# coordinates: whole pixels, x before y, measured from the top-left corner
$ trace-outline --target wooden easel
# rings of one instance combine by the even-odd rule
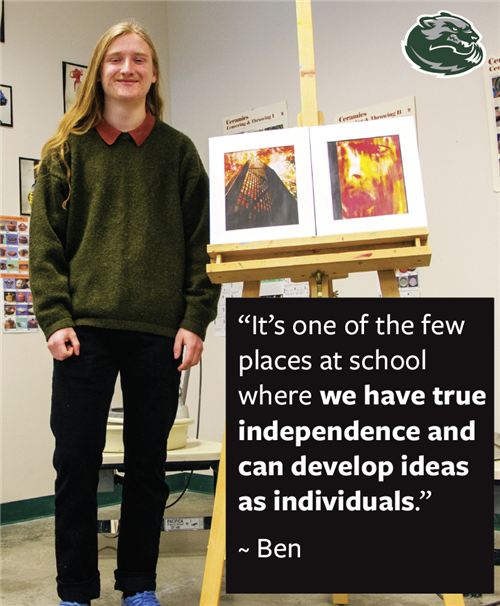
[[[244,282],[243,296],[259,297],[260,280],[288,278],[298,282],[309,281],[311,297],[332,297],[331,280],[345,278],[351,273],[377,270],[383,297],[400,297],[394,268],[429,266],[431,257],[431,250],[428,244],[428,230],[424,228],[402,230],[328,236],[272,241],[264,241],[241,244],[210,245],[207,249],[212,263],[206,268],[212,283]]]
[[[311,297],[333,297],[331,284],[333,279],[345,278],[351,272],[377,271],[383,297],[400,297],[395,272],[396,268],[429,266],[431,256],[427,229],[408,229],[396,231],[321,237],[227,245],[212,245],[207,248],[212,263],[206,268],[212,283],[244,282],[243,297],[258,297],[261,280],[281,278],[290,278],[295,281],[309,281]],[[215,501],[201,596],[200,606],[215,606],[219,604],[225,557],[225,435],[221,455]],[[302,112],[298,117],[298,126],[317,126],[324,123],[323,114],[318,111],[317,100],[311,0],[296,0],[297,14]],[[444,606],[464,606],[463,594],[443,594]],[[333,604],[348,604],[348,594],[333,594]]]

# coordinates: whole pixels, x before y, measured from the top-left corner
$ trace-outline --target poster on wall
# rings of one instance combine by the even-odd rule
[[[31,201],[35,186],[35,167],[40,161],[36,159],[19,157],[19,180],[20,202],[20,211],[21,215],[31,215]]]
[[[25,217],[0,216],[0,272],[29,274],[29,219]]]
[[[488,117],[488,126],[490,134],[490,141],[494,192],[500,192],[500,55],[488,57],[483,67]]]
[[[224,118],[222,122],[223,128],[223,135],[235,134],[249,132],[256,132],[266,130],[283,129],[288,128],[288,114],[286,100],[275,104],[243,112]]]
[[[13,127],[13,119],[12,96],[12,86],[0,84],[0,126]]]
[[[64,114],[70,108],[76,99],[76,97],[82,83],[87,70],[87,66],[66,62],[63,61],[62,65],[63,71],[63,86]]]
[[[2,297],[3,301],[2,312],[2,319],[3,331],[7,333],[34,332],[38,331],[38,323],[34,314],[32,296],[29,281],[29,219],[23,216],[18,217],[10,216],[0,216],[0,274],[2,286]]]
[[[3,297],[3,332],[10,333],[37,332],[39,328],[33,309],[32,294],[29,285],[29,280],[25,274],[1,274]]]

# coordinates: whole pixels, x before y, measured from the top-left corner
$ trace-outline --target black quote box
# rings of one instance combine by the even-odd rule
[[[227,534],[226,553],[226,593],[493,593],[493,399],[493,299],[409,299],[231,299],[227,300],[226,361]]]

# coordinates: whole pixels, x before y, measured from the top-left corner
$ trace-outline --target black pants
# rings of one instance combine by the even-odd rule
[[[153,591],[156,586],[156,573],[161,525],[168,493],[164,470],[167,439],[176,415],[180,374],[177,368],[181,361],[173,359],[174,339],[140,332],[103,329],[83,326],[76,329],[81,345],[81,354],[54,364],[51,427],[56,439],[54,466],[57,472],[55,491],[55,524],[58,594],[63,601],[88,602],[99,597],[100,589],[97,550],[97,485],[105,441],[108,412],[117,377],[120,372],[124,411],[125,474],[123,488],[115,589],[125,592]]]

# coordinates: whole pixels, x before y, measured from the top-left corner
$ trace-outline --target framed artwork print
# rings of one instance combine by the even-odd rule
[[[62,65],[63,67],[63,83],[64,105],[64,114],[69,109],[74,102],[87,70],[87,66],[80,65],[63,61]]]
[[[12,86],[0,84],[0,126],[12,127],[13,125],[12,93]]]
[[[19,174],[20,196],[20,215],[31,215],[31,199],[34,191],[35,183],[35,167],[40,161],[36,159],[19,157]]]
[[[317,235],[324,235],[425,227],[427,222],[414,118],[410,116],[373,121],[315,127],[310,129]]]
[[[273,130],[211,138],[209,142],[210,164],[210,244],[223,244],[298,237],[309,237],[315,235],[314,206],[309,138],[309,128],[292,128],[294,129]]]

